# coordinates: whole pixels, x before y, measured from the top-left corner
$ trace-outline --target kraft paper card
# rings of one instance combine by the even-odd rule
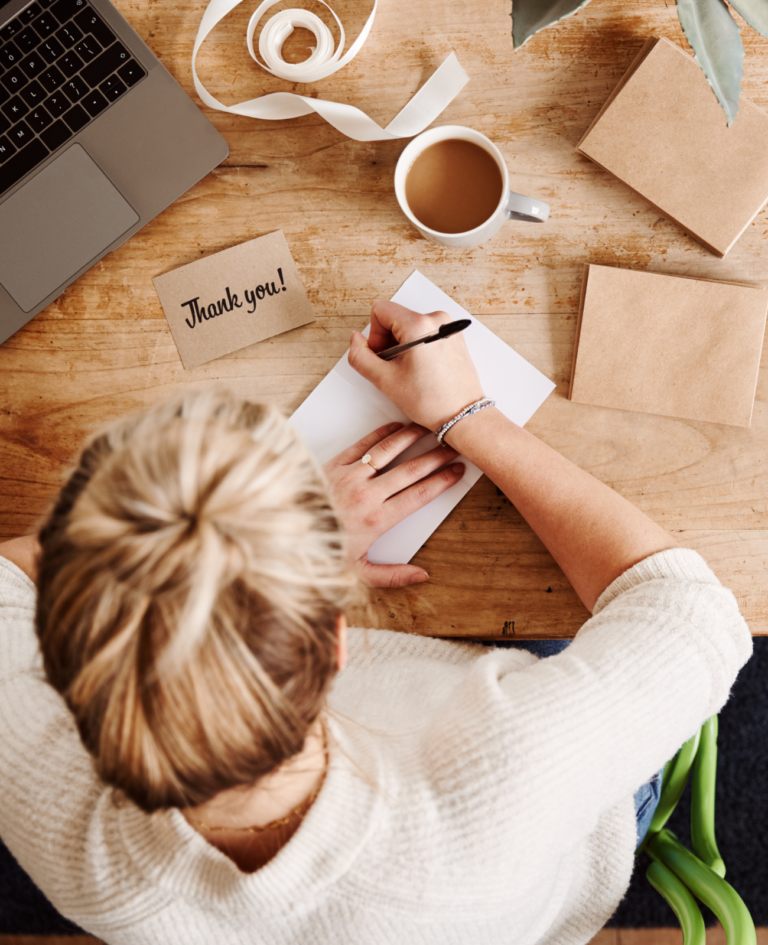
[[[498,408],[520,426],[524,425],[554,389],[555,385],[491,331],[416,270],[391,299],[422,314],[443,310],[453,319],[469,318],[473,323],[463,333],[487,396],[495,400]],[[320,462],[324,463],[384,423],[408,420],[395,405],[349,365],[347,352],[292,416],[291,422]],[[367,553],[372,563],[407,563],[481,476],[480,469],[465,460],[466,472],[459,482],[378,539]],[[399,463],[434,448],[437,440],[429,433],[400,456]]]
[[[750,426],[768,307],[768,291],[760,287],[628,270],[589,264],[585,268],[569,399],[581,403],[744,427]]]
[[[714,253],[724,257],[768,200],[768,114],[741,95],[738,116],[729,129],[724,113],[698,64],[686,53],[665,39],[651,37],[580,141],[577,150],[628,185]]]
[[[282,231],[277,231],[189,264],[152,279],[168,321],[184,367],[188,369],[313,321],[314,314]]]

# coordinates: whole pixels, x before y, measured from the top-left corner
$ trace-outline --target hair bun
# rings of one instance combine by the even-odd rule
[[[316,717],[335,666],[335,623],[354,578],[346,566],[343,537],[320,469],[285,419],[274,409],[206,391],[160,404],[144,415],[115,423],[87,447],[42,531],[37,624],[48,679],[67,699],[102,778],[125,789],[145,810],[203,802],[222,789],[254,781],[300,749],[307,730]]]

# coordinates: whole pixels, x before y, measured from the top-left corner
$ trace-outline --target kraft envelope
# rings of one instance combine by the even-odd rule
[[[589,264],[585,269],[569,399],[577,402],[675,417],[750,427],[768,305],[768,291],[758,287],[621,269]]]
[[[314,314],[282,231],[277,231],[199,260],[154,278],[153,282],[168,321],[184,367],[188,369],[315,320]]]
[[[416,270],[392,297],[393,301],[424,314],[439,310],[445,311],[453,320],[469,318],[473,324],[462,333],[477,369],[486,394],[506,416],[522,427],[555,388],[554,384],[491,331]],[[406,418],[395,405],[349,365],[347,353],[292,416],[291,422],[320,462],[324,463],[378,427],[395,421],[408,422]],[[461,480],[430,503],[381,536],[369,549],[368,558],[372,563],[407,563],[480,477],[482,471],[464,459],[466,470]],[[397,459],[401,462],[435,447],[436,439],[431,434],[424,437]]]
[[[704,73],[693,58],[665,39],[651,37],[579,143],[578,150],[624,182],[717,255],[724,256],[768,200],[768,114],[741,95],[738,115],[730,128]]]

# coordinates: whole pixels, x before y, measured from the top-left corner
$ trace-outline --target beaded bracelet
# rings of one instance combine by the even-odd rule
[[[494,400],[484,398],[466,407],[455,416],[436,431],[435,435],[440,446],[442,447],[444,438],[448,431],[459,421],[487,407],[496,406]]]

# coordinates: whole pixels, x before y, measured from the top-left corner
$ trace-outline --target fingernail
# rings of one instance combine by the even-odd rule
[[[399,430],[403,427],[403,424],[399,422],[394,422],[396,423],[392,423],[389,427],[389,432],[393,433]]]
[[[459,474],[463,474],[465,470],[464,464],[453,464],[450,468],[454,473]]]
[[[421,583],[425,582],[429,580],[429,576],[427,572],[422,571],[414,577],[412,583]]]

